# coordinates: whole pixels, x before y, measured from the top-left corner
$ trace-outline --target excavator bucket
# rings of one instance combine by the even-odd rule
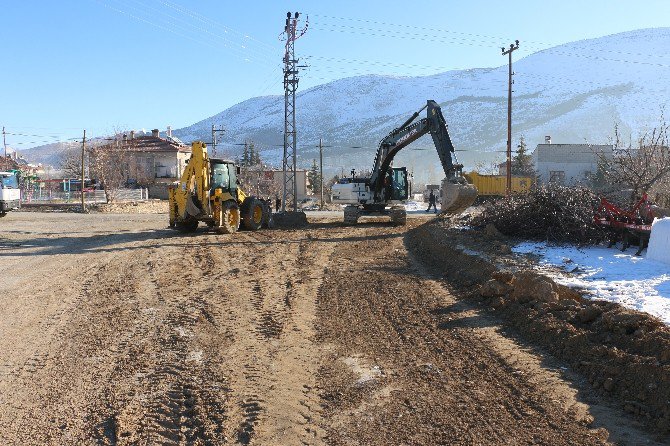
[[[463,178],[456,180],[451,180],[445,179],[442,181],[441,194],[441,214],[459,214],[472,205],[477,197],[477,190],[475,186],[469,183]]]

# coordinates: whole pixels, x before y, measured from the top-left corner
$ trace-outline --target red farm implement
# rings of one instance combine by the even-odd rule
[[[610,235],[608,248],[614,246],[618,241],[622,242],[621,251],[624,251],[633,244],[637,244],[639,247],[635,255],[639,255],[648,245],[653,220],[657,216],[658,208],[649,201],[646,193],[631,210],[625,210],[615,205],[604,198],[601,198],[600,204],[594,215],[594,223],[599,226],[608,229]]]

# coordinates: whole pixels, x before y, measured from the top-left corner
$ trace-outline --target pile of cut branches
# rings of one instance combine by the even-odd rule
[[[527,193],[517,194],[486,204],[482,213],[473,223],[478,226],[494,225],[496,229],[505,235],[528,239],[564,243],[592,244],[605,239],[605,232],[594,224],[594,209],[598,202],[598,196],[588,188],[555,186],[539,186]]]

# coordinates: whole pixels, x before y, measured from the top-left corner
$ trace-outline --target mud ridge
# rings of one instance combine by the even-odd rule
[[[557,285],[550,279],[530,271],[515,270],[496,249],[496,244],[501,242],[488,239],[484,231],[456,231],[441,223],[435,222],[422,225],[408,232],[405,243],[409,250],[430,269],[445,278],[459,295],[477,302],[519,332],[521,336],[568,363],[591,383],[593,389],[606,398],[611,398],[637,421],[652,431],[667,437],[670,432],[670,408],[667,403],[670,399],[670,329],[656,319],[646,314],[626,309],[616,304],[586,299],[573,290]],[[466,247],[471,250],[481,250],[478,255],[463,252]]]

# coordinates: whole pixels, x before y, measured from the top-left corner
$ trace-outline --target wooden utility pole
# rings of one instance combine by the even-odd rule
[[[85,151],[86,135],[86,131],[84,128],[82,143],[81,166],[81,199],[82,213],[86,213],[85,202],[84,192],[85,174]]]
[[[320,166],[320,210],[323,210],[324,206],[324,195],[323,166],[323,153],[322,138],[320,138],[319,143]]]
[[[2,132],[3,136],[4,154],[4,166],[5,170],[8,170],[7,147],[6,144],[6,139],[5,134],[6,136],[5,128],[3,125]]]
[[[509,69],[508,84],[508,111],[507,134],[507,151],[506,172],[507,176],[506,193],[507,197],[511,194],[512,186],[511,163],[511,134],[512,126],[511,122],[512,110],[512,88],[513,82],[512,75],[513,77],[512,64],[512,53],[519,48],[519,41],[515,39],[515,43],[510,45],[508,51],[502,46],[502,55],[509,55],[509,60],[508,65]]]

